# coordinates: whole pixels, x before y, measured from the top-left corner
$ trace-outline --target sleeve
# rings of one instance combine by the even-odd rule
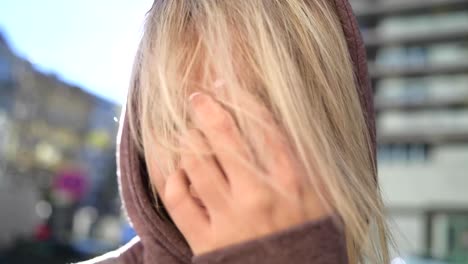
[[[319,220],[306,223],[281,232],[270,235],[262,238],[231,246],[194,257],[193,264],[263,264],[303,263],[324,264],[344,264],[348,263],[345,234],[342,229],[337,227],[333,217],[327,217]]]

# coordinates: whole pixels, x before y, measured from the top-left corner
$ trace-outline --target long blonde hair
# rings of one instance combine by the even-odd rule
[[[353,73],[353,68],[341,25],[330,0],[245,0],[233,1],[211,0],[156,0],[148,14],[145,29],[136,59],[127,110],[134,138],[144,155],[150,146],[155,146],[173,161],[177,159],[178,151],[175,137],[190,128],[190,121],[187,114],[187,98],[193,90],[204,90],[212,94],[227,109],[233,114],[241,130],[251,142],[261,142],[260,135],[252,130],[252,123],[264,125],[247,111],[243,94],[249,94],[274,114],[276,121],[286,132],[310,178],[309,184],[314,186],[326,205],[336,211],[343,221],[346,234],[350,263],[361,263],[367,260],[373,263],[389,263],[387,244],[387,231],[380,192],[375,179],[376,171],[371,142]],[[213,90],[211,83],[218,78],[224,79],[228,86],[221,91]],[[167,173],[176,166],[175,162],[166,162],[159,167]],[[259,147],[259,159],[268,154]]]

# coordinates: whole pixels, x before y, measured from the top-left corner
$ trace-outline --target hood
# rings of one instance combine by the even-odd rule
[[[140,156],[132,139],[125,109],[122,113],[118,139],[117,157],[120,192],[125,209],[134,227],[142,242],[143,246],[157,244],[162,247],[175,258],[184,263],[190,263],[192,255],[191,251],[183,237],[175,226],[157,213],[153,202],[152,193],[150,189],[144,160]],[[362,106],[373,145],[372,154],[375,158],[375,149],[376,145],[375,136],[375,126],[373,104],[373,96],[368,75],[366,52],[356,19],[353,13],[348,0],[332,0],[335,2],[336,12],[340,19],[347,43],[349,51],[353,64],[355,77],[358,87]]]

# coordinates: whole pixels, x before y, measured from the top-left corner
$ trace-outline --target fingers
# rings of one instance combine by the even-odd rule
[[[229,181],[233,186],[237,184],[247,184],[252,181],[252,177],[248,176],[251,174],[242,160],[252,160],[252,156],[246,143],[242,137],[232,116],[209,96],[202,93],[194,93],[190,98],[192,110],[193,120],[195,124],[203,133],[206,137],[215,154],[218,161]]]
[[[181,155],[181,167],[185,172],[189,179],[198,197],[208,210],[218,210],[224,207],[226,203],[225,197],[229,191],[229,187],[225,177],[222,171],[219,167],[214,157],[210,152],[211,152],[210,148],[203,136],[198,130],[190,130],[186,136],[182,140],[182,144],[185,149],[195,148],[197,152],[203,153],[198,156],[191,152]]]
[[[231,115],[213,99],[209,95],[199,93],[191,96],[191,101],[195,116],[195,123],[202,131],[206,136],[215,153],[217,158],[229,181],[235,183],[241,183],[241,186],[250,185],[256,177],[252,177],[252,173],[239,159],[239,157],[252,162],[254,154],[250,151],[246,141],[242,137]],[[246,98],[243,102],[250,115],[258,120],[262,124],[255,124],[249,133],[256,133],[262,135],[257,138],[263,140],[263,142],[253,142],[253,150],[256,155],[261,154],[262,158],[257,156],[257,160],[262,160],[265,164],[267,172],[271,177],[272,182],[289,193],[293,192],[296,193],[300,191],[301,180],[298,172],[300,169],[299,163],[285,133],[276,123],[270,111],[251,98]],[[255,148],[262,148],[262,151]],[[232,153],[239,153],[237,156]]]
[[[268,150],[262,152],[263,158],[267,172],[276,183],[283,188],[290,194],[299,191],[300,183],[299,175],[301,175],[298,161],[285,133],[281,127],[277,125],[271,113],[267,109],[252,100],[247,107],[249,108],[251,114],[260,118],[261,123],[256,130],[261,135],[263,140],[260,147]]]
[[[172,175],[167,180],[163,198],[164,203],[169,214],[179,229],[189,241],[190,240],[205,229],[209,223],[209,219],[203,208],[198,205],[190,194],[189,189],[189,182],[182,170],[178,170]]]

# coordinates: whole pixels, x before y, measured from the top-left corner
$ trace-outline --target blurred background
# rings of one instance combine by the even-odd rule
[[[67,263],[87,259],[122,245],[134,236],[134,232],[128,224],[122,211],[117,189],[115,155],[116,134],[121,107],[124,101],[133,58],[141,32],[144,15],[151,5],[153,0],[82,0],[78,2],[53,0],[0,0],[0,264],[33,263]],[[394,254],[409,264],[452,263],[468,263],[468,0],[351,0],[366,42],[377,113],[379,178],[384,193],[388,215],[399,251]]]

